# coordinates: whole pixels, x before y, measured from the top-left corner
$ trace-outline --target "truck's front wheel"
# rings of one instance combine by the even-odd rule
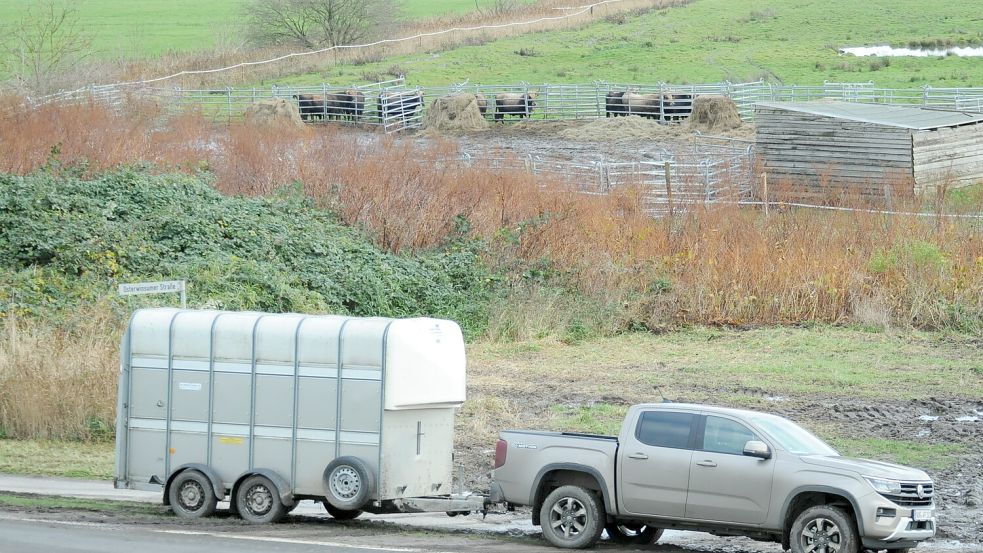
[[[792,525],[789,538],[792,553],[857,553],[859,541],[855,525],[851,517],[840,508],[826,505],[819,505],[808,508],[797,517]]]
[[[567,485],[556,489],[547,496],[540,510],[540,521],[544,536],[551,544],[558,547],[576,549],[587,548],[595,545],[604,529],[605,515],[596,495],[585,489],[577,486]]]

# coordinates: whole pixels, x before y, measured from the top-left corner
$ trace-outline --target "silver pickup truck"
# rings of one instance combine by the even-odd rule
[[[628,412],[619,437],[550,432],[506,431],[497,444],[490,500],[532,507],[533,523],[541,526],[547,540],[563,549],[592,547],[606,530],[611,540],[624,543],[653,543],[665,529],[692,530],[778,542],[795,553],[857,553],[862,550],[904,551],[935,535],[933,483],[924,471],[892,464],[843,457],[827,444],[788,419],[764,413],[700,405],[666,403],[634,406]]]

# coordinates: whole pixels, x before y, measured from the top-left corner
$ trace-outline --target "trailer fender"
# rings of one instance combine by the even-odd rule
[[[261,468],[256,468],[247,471],[239,475],[234,485],[230,497],[232,498],[230,508],[235,512],[235,498],[238,492],[239,487],[244,480],[250,476],[257,475],[263,476],[267,478],[276,486],[281,503],[288,509],[294,507],[297,502],[293,495],[293,491],[287,480],[271,469]]]
[[[197,470],[206,476],[211,484],[216,497],[221,501],[226,496],[226,491],[221,480],[215,471],[206,465],[198,463],[188,463],[180,466],[170,474],[163,489],[163,505],[169,505],[169,490],[172,483],[177,475],[186,470]]]

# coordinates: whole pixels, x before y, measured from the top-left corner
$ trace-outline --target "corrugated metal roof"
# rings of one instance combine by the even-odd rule
[[[761,102],[757,105],[778,109],[783,109],[848,120],[916,130],[927,130],[971,124],[983,122],[983,113],[977,113],[930,109],[914,106],[854,103],[837,101],[817,101],[813,102],[789,103],[771,103]]]

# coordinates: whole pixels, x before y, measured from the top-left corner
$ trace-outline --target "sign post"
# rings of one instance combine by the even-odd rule
[[[186,283],[183,279],[176,281],[147,282],[119,284],[119,295],[139,295],[150,294],[173,293],[180,293],[181,308],[186,308]]]

